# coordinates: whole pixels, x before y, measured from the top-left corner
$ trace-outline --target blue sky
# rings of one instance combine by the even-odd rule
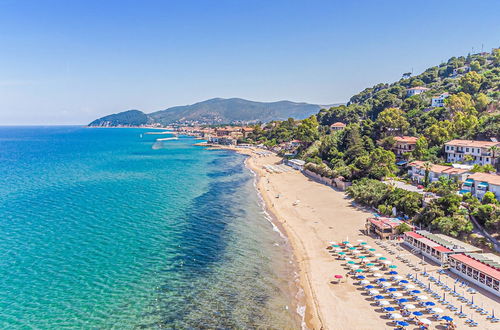
[[[500,46],[500,1],[410,1],[235,1],[214,0],[210,1],[49,1],[0,0],[0,124],[85,124],[99,116],[128,109],[138,109],[149,112],[176,105],[188,104],[214,97],[239,97],[260,101],[288,100],[324,104],[347,101],[351,95],[379,82],[391,82],[400,78],[402,73],[413,70],[417,73],[452,56],[465,55],[472,50],[489,49]]]

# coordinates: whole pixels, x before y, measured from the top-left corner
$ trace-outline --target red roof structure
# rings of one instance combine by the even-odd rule
[[[479,271],[491,277],[496,280],[500,280],[500,270],[499,270],[474,259],[466,255],[462,254],[452,254],[454,255],[450,255],[450,257],[456,260],[461,262],[466,265]]]

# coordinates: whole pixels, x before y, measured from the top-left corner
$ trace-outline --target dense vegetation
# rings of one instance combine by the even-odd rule
[[[142,112],[138,110],[130,110],[115,114],[109,115],[96,120],[90,123],[89,126],[101,126],[105,127],[124,126],[139,126],[144,125],[148,123],[148,116]]]
[[[388,186],[378,180],[399,174],[394,153],[390,151],[395,145],[395,136],[408,135],[418,137],[415,150],[405,156],[409,160],[417,159],[437,163],[445,163],[443,143],[455,138],[486,140],[493,137],[500,140],[500,48],[492,52],[451,58],[447,62],[428,69],[415,77],[406,72],[398,82],[390,84],[382,83],[366,89],[351,98],[347,104],[323,109],[316,115],[301,121],[290,119],[257,127],[249,140],[272,147],[286,147],[286,142],[297,138],[302,143],[294,155],[307,161],[306,168],[328,178],[342,177],[355,183],[348,189],[348,194],[357,202],[376,208],[381,214],[391,214],[394,206],[398,213],[414,218],[415,222],[429,229],[436,229],[454,236],[469,234],[473,227],[468,216],[470,211],[488,229],[499,232],[499,207],[497,202],[481,204],[466,196],[464,201],[456,193],[458,186],[455,181],[442,179],[428,186],[427,190],[435,193],[439,196],[422,208],[421,195]],[[448,92],[443,107],[431,107],[431,97]],[[419,86],[429,89],[418,95],[408,96],[408,89]],[[343,122],[348,126],[340,131],[330,130],[329,126],[336,122]],[[495,169],[490,166],[474,166],[473,171],[489,172]],[[289,149],[285,148],[280,152],[289,154]],[[500,151],[491,151],[500,155]]]

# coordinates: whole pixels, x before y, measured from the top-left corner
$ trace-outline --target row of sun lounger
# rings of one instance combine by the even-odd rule
[[[270,173],[283,173],[292,171],[294,170],[290,167],[285,165],[280,164],[278,165],[264,165],[264,168]]]

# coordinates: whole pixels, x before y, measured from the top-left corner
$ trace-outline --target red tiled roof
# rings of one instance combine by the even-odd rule
[[[494,174],[484,173],[478,172],[469,176],[468,178],[475,180],[475,181],[486,182],[493,185],[500,185],[500,175]]]
[[[335,122],[337,123],[333,123],[333,124],[329,126],[332,127],[344,127],[347,125],[341,122]]]
[[[482,263],[470,257],[463,254],[452,254],[454,255],[450,255],[450,257],[459,261],[469,266],[470,267],[482,272],[487,275],[492,277],[493,279],[500,280],[500,271],[488,265]]]
[[[396,136],[394,138],[396,142],[409,143],[416,143],[418,139],[417,137],[405,136]]]
[[[472,147],[487,148],[492,146],[496,146],[500,145],[500,142],[487,141],[471,140],[462,140],[457,139],[446,142],[445,145],[457,146],[468,147]]]
[[[436,250],[442,252],[451,252],[453,251],[443,246],[437,246],[433,248]]]
[[[415,232],[405,232],[405,235],[415,238],[415,239],[424,238],[423,236]]]

